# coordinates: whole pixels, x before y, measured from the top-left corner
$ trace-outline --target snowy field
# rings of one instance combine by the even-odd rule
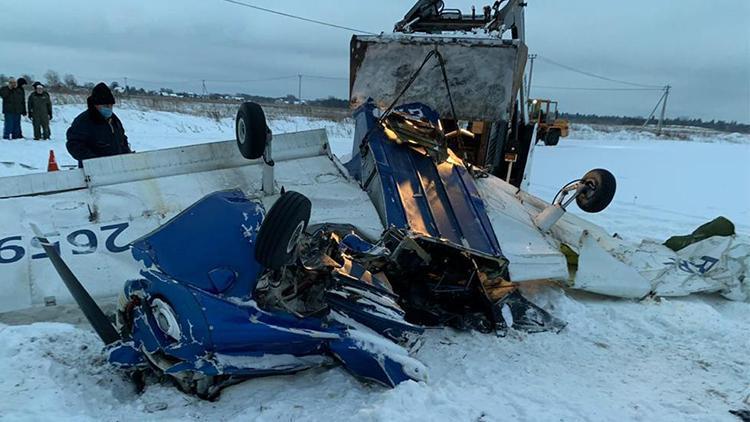
[[[122,121],[132,147],[136,151],[142,151],[210,142],[229,139],[234,139],[234,119],[213,119],[192,115],[160,111],[144,110],[140,107],[115,107],[115,112]],[[33,141],[33,130],[30,119],[22,118],[22,131],[27,140],[0,140],[0,176],[8,176],[42,171],[46,171],[49,154],[49,150],[54,150],[59,165],[76,166],[76,161],[69,156],[65,147],[65,132],[77,115],[87,108],[84,104],[76,105],[69,104],[55,107],[51,128],[52,137],[50,141]],[[278,133],[327,127],[329,139],[333,147],[346,143],[346,150],[350,151],[352,129],[349,125],[297,116],[277,118],[269,122],[272,130]]]
[[[569,324],[563,332],[528,335],[515,332],[504,338],[444,329],[430,330],[417,357],[429,367],[427,383],[406,382],[391,390],[359,383],[341,369],[307,371],[298,375],[254,380],[226,389],[218,402],[207,402],[182,394],[169,385],[151,385],[142,396],[134,394],[128,381],[105,362],[98,337],[83,324],[44,322],[29,324],[23,315],[0,315],[0,420],[231,420],[235,421],[352,420],[392,421],[411,420],[469,421],[527,420],[532,421],[617,421],[626,420],[671,421],[734,421],[729,409],[750,408],[750,304],[729,302],[713,295],[633,302],[562,290],[554,285],[541,284],[523,287],[529,298]],[[539,146],[534,155],[531,192],[549,201],[563,184],[598,166],[610,169],[619,179],[614,205],[590,219],[629,240],[667,237],[692,231],[696,226],[721,214],[732,219],[741,233],[750,235],[750,139],[746,136],[668,141],[581,129],[555,147]],[[233,138],[233,122],[165,112],[118,109],[134,149],[138,151]],[[74,164],[65,151],[63,133],[82,106],[58,106],[50,142],[0,141],[0,177],[45,169],[49,149],[54,149],[61,164]],[[290,116],[270,121],[274,132],[326,127],[335,153],[348,154],[351,150],[352,125]],[[80,317],[58,314],[48,318],[57,321],[80,321]],[[23,130],[30,137],[31,125],[25,120]]]

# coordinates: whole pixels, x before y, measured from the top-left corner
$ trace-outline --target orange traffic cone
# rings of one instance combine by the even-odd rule
[[[50,150],[47,172],[55,171],[59,171],[60,170],[55,158],[54,150]]]

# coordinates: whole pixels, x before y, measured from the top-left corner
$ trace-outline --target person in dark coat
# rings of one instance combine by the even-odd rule
[[[0,88],[0,98],[2,98],[2,110],[4,117],[3,139],[18,139],[22,138],[21,125],[21,115],[26,116],[26,109],[25,94],[23,86],[27,83],[24,78],[19,78],[17,82],[14,78],[10,78],[6,87]]]
[[[93,158],[123,154],[132,153],[122,123],[113,111],[113,107],[116,102],[112,92],[106,84],[100,83],[93,88],[92,93],[87,99],[88,109],[76,117],[67,132],[67,141],[66,146],[69,152],[79,162],[79,167],[83,166],[81,161]]]
[[[49,123],[52,118],[52,105],[49,93],[44,90],[44,85],[39,82],[35,82],[32,86],[34,87],[34,92],[32,92],[28,98],[28,116],[32,120],[34,131],[34,140],[38,140],[42,139],[46,140],[50,140],[50,128]]]

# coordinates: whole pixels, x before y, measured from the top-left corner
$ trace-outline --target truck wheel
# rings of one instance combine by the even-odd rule
[[[536,136],[534,140],[534,144],[536,145],[537,144],[541,141],[543,141],[545,133],[540,129],[542,128],[537,128]]]
[[[267,214],[261,226],[256,240],[255,257],[258,262],[268,268],[277,270],[293,261],[299,241],[308,224],[311,212],[311,201],[302,194],[288,190],[276,201]]]
[[[544,141],[545,145],[550,146],[554,146],[558,144],[561,133],[560,129],[550,129],[546,134]]]
[[[584,211],[591,213],[596,213],[605,209],[612,202],[616,189],[616,180],[613,174],[607,170],[603,169],[595,169],[590,171],[581,179],[581,183],[585,184],[589,187],[588,191],[580,194],[576,197],[576,201],[579,207]]]
[[[242,156],[248,159],[255,159],[259,158],[263,155],[266,144],[267,136],[270,131],[267,126],[265,115],[260,105],[252,102],[245,102],[240,107],[237,113],[235,126],[237,143]]]

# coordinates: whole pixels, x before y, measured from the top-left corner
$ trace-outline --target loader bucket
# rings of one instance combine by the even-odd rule
[[[467,38],[392,34],[376,36],[353,36],[351,43],[350,66],[350,106],[357,109],[371,97],[379,108],[386,109],[399,95],[423,62],[429,52],[437,48],[444,59],[447,76],[457,116],[452,116],[460,120],[475,121],[490,121],[507,120],[516,94],[520,88],[527,55],[527,48],[522,42],[492,38]],[[427,63],[411,86],[399,100],[399,104],[417,102],[425,104],[443,116],[451,116],[451,108],[440,64],[434,57]]]

